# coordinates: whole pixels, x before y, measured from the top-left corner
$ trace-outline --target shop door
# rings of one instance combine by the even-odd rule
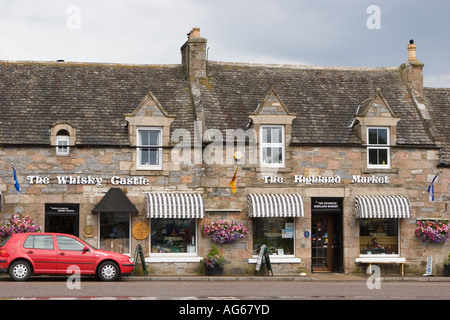
[[[329,214],[317,214],[313,216],[312,223],[312,264],[313,272],[329,272],[333,270],[333,252],[332,248],[333,244],[333,217]]]
[[[312,198],[312,209],[311,242],[312,272],[343,272],[343,251],[342,242],[343,238],[342,225],[342,198]]]
[[[45,204],[45,232],[51,232],[71,234],[77,236],[79,235],[79,204]]]

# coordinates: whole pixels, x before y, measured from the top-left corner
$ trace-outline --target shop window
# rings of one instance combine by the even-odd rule
[[[70,151],[70,146],[69,148],[70,142],[70,135],[68,131],[66,130],[60,130],[57,132],[56,139],[56,155],[61,156],[65,156],[69,155]]]
[[[389,128],[368,128],[367,140],[367,150],[368,168],[390,168],[390,159],[389,136]]]
[[[162,128],[139,128],[137,133],[138,137],[137,158],[137,168],[145,170],[162,170]]]
[[[285,162],[285,158],[284,133],[284,126],[262,125],[261,127],[260,146],[260,157],[262,166],[271,167],[283,167]]]
[[[130,253],[130,213],[101,213],[99,217],[100,240],[100,249],[112,251],[126,254]]]
[[[166,219],[155,218],[151,220],[151,244],[151,254],[178,254],[189,253],[196,254],[196,219],[178,219],[176,218]]]
[[[257,255],[261,246],[265,244],[267,247],[270,255],[277,255],[281,256],[286,255],[294,255],[294,218],[290,217],[285,217],[281,218],[253,218],[253,255]]]
[[[394,255],[399,255],[398,219],[389,218],[387,219],[360,219],[360,254],[365,255],[385,255],[389,254]]]

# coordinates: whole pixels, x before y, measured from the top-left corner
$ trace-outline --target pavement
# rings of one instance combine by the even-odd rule
[[[263,275],[255,276],[244,275],[228,276],[206,276],[184,275],[176,276],[170,275],[132,276],[122,277],[122,281],[332,281],[367,281],[369,275],[355,274],[325,273],[313,273],[315,274],[297,275],[287,275],[261,276]],[[382,276],[380,281],[398,281],[435,282],[450,282],[450,277],[440,276],[433,276],[409,275],[401,276],[390,275],[388,276]]]

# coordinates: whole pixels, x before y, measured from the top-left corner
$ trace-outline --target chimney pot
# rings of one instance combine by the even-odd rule
[[[189,38],[189,39],[194,38],[200,38],[200,28],[193,28],[190,33]]]
[[[416,53],[417,45],[415,45],[413,40],[410,40],[410,44],[407,47],[409,55],[408,60],[409,61],[413,61],[417,62],[418,61],[416,55]]]

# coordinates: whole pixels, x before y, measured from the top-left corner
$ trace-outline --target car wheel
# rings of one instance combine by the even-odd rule
[[[16,281],[24,281],[28,279],[31,275],[32,273],[32,269],[30,263],[26,261],[20,260],[16,261],[11,264],[9,269],[9,273],[12,279]]]
[[[113,281],[117,280],[120,274],[120,272],[119,268],[117,264],[111,261],[108,261],[101,263],[99,267],[98,268],[97,275],[100,280],[105,281]]]

